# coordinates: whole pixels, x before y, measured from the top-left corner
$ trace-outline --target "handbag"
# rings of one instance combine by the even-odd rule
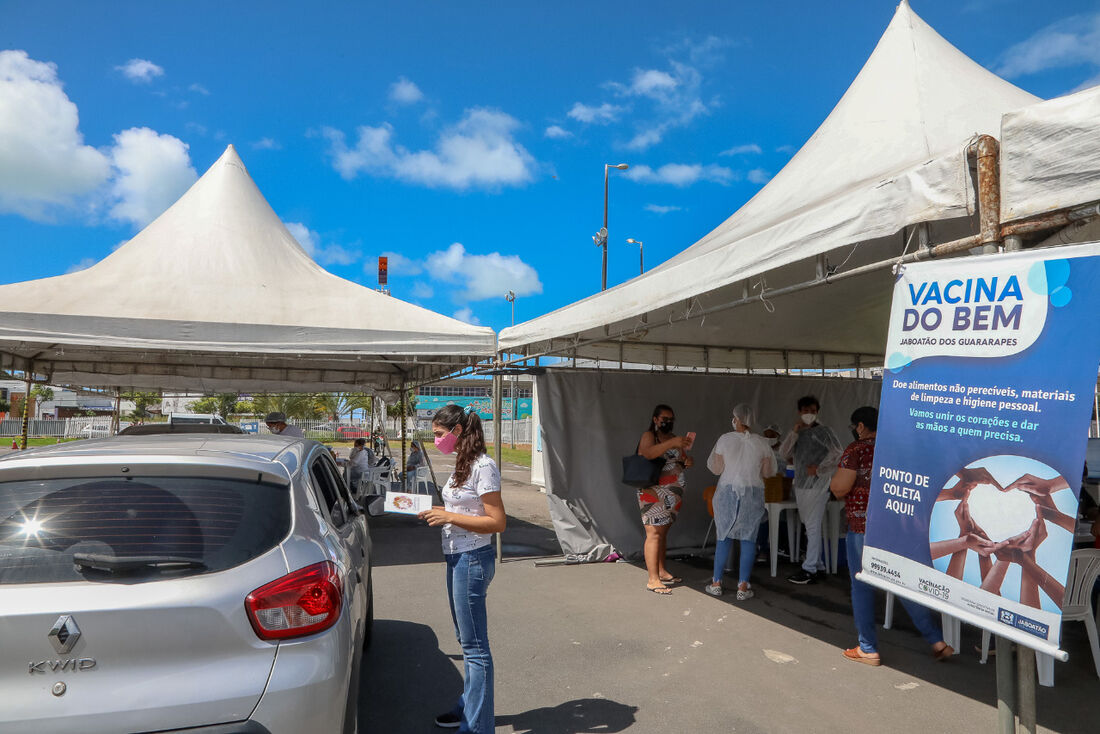
[[[635,488],[643,488],[657,484],[661,469],[664,464],[663,458],[653,459],[648,459],[637,453],[637,447],[635,453],[622,457],[622,483]]]

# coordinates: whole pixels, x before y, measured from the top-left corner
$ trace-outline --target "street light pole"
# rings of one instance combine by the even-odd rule
[[[512,405],[511,416],[511,448],[515,449],[516,411],[517,407],[516,396],[516,390],[517,384],[515,375],[513,375],[511,390]],[[514,326],[515,308],[515,303],[516,297],[514,291],[510,290],[506,296],[506,300],[510,302],[511,306],[511,325]],[[497,438],[502,441],[502,436]]]
[[[614,168],[620,170],[627,170],[630,165],[623,163],[619,164],[605,164],[604,196],[603,219],[603,227],[593,238],[595,245],[603,248],[602,257],[602,269],[601,290],[606,290],[607,286],[607,247],[608,201],[609,169]]]
[[[640,266],[640,274],[644,274],[644,261],[643,242],[629,237],[626,241],[627,243],[636,244],[639,246],[639,250],[640,258],[639,262]]]

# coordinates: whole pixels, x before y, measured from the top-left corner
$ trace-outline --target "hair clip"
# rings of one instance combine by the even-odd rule
[[[467,415],[473,414],[475,407],[473,404],[470,404],[464,407],[464,413]]]

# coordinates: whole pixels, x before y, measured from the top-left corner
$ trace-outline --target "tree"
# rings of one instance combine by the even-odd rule
[[[259,393],[253,395],[252,402],[255,415],[262,416],[272,412],[282,412],[290,418],[315,418],[321,413],[317,408],[312,395],[308,394],[275,394]]]
[[[235,393],[220,393],[207,395],[189,404],[189,408],[196,413],[215,414],[225,419],[236,411],[239,395]]]
[[[41,415],[41,404],[54,400],[54,391],[50,387],[43,385],[34,385],[31,390],[31,396],[34,400],[35,411],[36,415]]]
[[[337,422],[355,410],[371,411],[371,396],[363,393],[320,393],[313,396],[315,405],[326,419]]]
[[[415,414],[416,398],[416,393],[414,389],[407,390],[405,398],[405,416],[411,416]],[[401,402],[395,402],[386,406],[386,411],[388,416],[392,418],[399,418],[401,414]]]
[[[10,402],[0,397],[0,413],[6,413],[11,410],[11,406]]]
[[[132,422],[139,423],[149,419],[152,415],[149,408],[152,405],[160,403],[161,397],[159,393],[155,392],[144,392],[133,391],[121,393],[121,398],[134,403],[134,408],[128,417]]]

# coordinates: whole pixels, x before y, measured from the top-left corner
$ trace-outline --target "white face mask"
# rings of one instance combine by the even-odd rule
[[[800,416],[803,423],[808,426],[812,425],[816,421],[818,417],[816,413],[805,413]]]

